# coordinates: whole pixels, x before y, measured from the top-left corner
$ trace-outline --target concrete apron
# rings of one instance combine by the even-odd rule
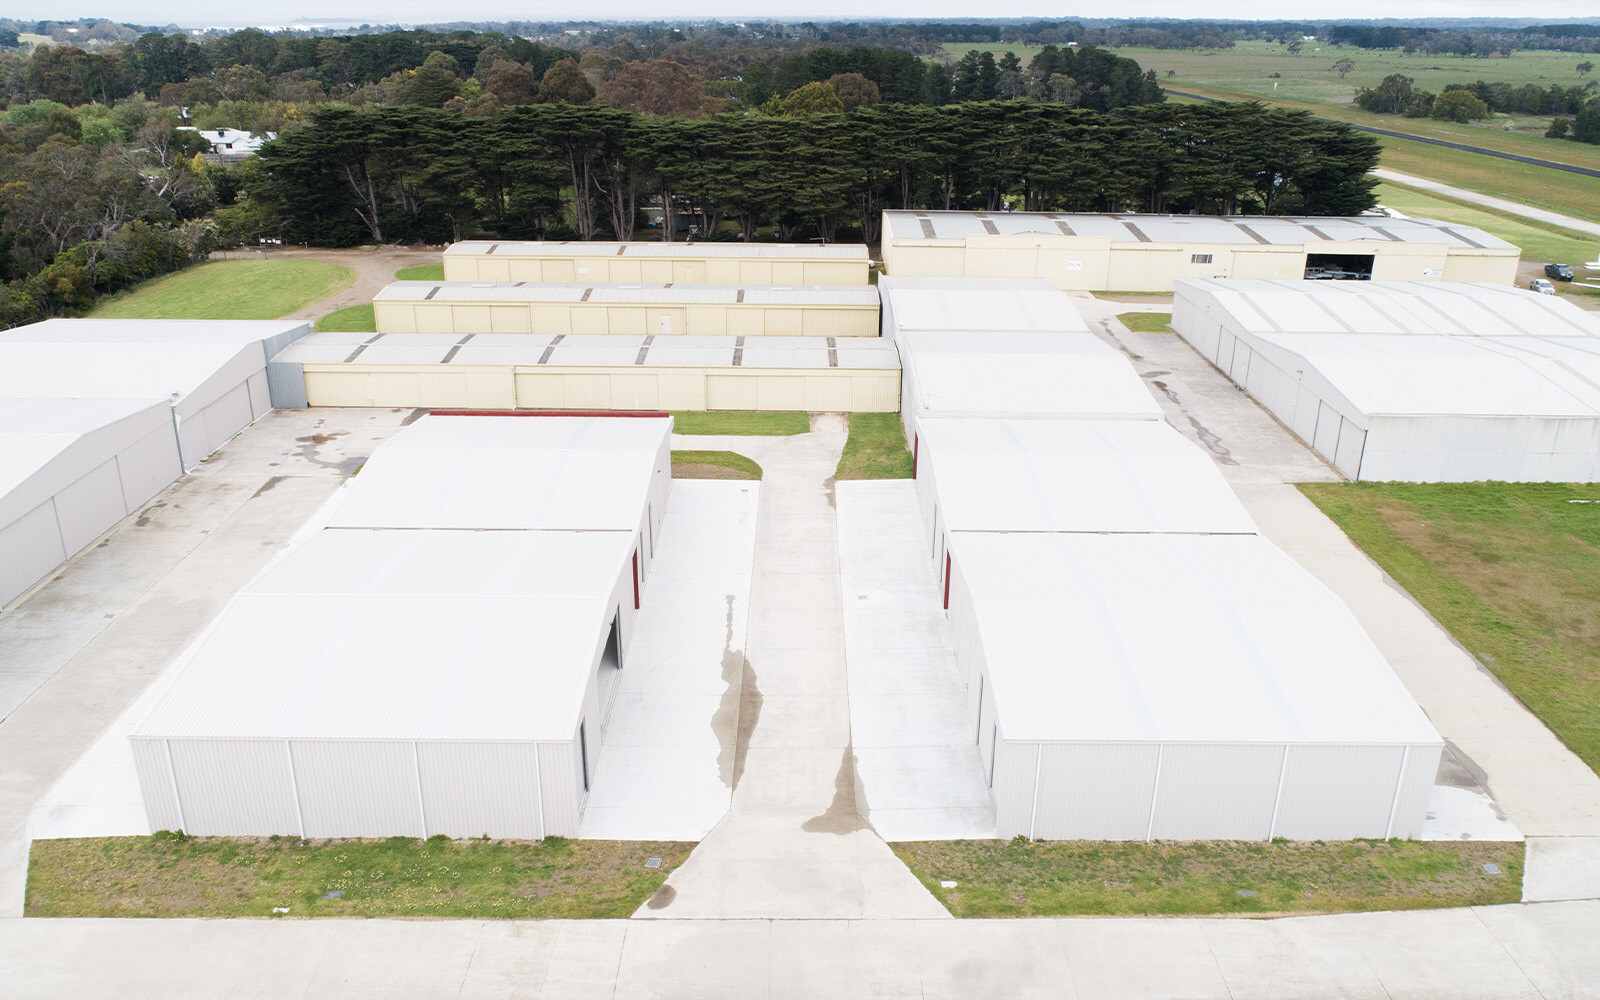
[[[861,817],[857,807],[855,764],[851,744],[833,477],[847,433],[842,415],[815,416],[811,433],[787,437],[696,437],[687,440],[700,448],[723,448],[747,455],[763,466],[747,639],[741,683],[731,810],[635,916],[650,918],[949,918],[948,914]]]

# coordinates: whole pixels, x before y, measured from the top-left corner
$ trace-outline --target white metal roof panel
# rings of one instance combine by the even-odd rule
[[[514,283],[401,281],[389,284],[374,296],[374,301],[400,301],[445,303],[485,303],[581,302],[617,304],[708,305],[809,305],[843,307],[878,308],[878,291],[870,285],[801,285],[787,286],[695,284],[627,284],[522,282]]]
[[[517,416],[428,417],[410,425],[384,443],[353,479],[345,497],[333,511],[329,523],[336,527],[635,530],[639,523],[671,427],[671,418]]]
[[[879,291],[888,301],[897,333],[913,331],[1066,331],[1085,332],[1089,329],[1073,305],[1070,297],[1042,279],[1010,279],[1005,287],[994,287],[993,281],[981,279],[941,278],[935,287],[921,282],[902,284],[902,279],[887,277],[880,281]]]
[[[1259,536],[1149,535],[1145,536],[958,534],[951,551],[970,590],[1000,723],[1007,739],[1018,740],[1440,745],[1439,736],[1346,607],[1284,553]]]
[[[868,260],[867,248],[860,244],[806,244],[707,242],[683,242],[505,241],[463,241],[446,248],[445,255],[465,257],[483,256],[537,258],[606,257],[704,259],[715,258],[730,259],[849,260]]]
[[[1163,421],[1093,420],[981,420],[923,419],[916,424],[922,447],[933,469],[942,522],[953,531],[1254,533],[1254,523],[1209,456]]]
[[[908,383],[916,395],[906,402],[918,416],[1110,418],[1160,419],[1160,408],[1126,359],[1114,354],[1086,353],[928,353],[912,351],[902,364],[915,370]]]

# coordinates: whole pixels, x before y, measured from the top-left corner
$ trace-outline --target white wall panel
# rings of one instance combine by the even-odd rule
[[[1167,744],[1162,751],[1151,838],[1158,839],[1232,839],[1263,840],[1269,838],[1279,779],[1284,760],[1284,748],[1276,746]]]
[[[257,419],[264,415],[272,409],[271,396],[266,372],[264,368],[249,377],[246,384],[252,420]]]
[[[540,814],[537,749],[533,743],[495,742],[421,742],[416,745],[427,821],[426,836],[442,834],[455,838],[486,836],[497,838],[540,839],[543,835]]]
[[[1427,813],[1428,803],[1437,774],[1442,753],[1442,747],[1413,747],[1406,749],[1400,789],[1393,807],[1393,817],[1390,835],[1397,838],[1412,839],[1420,836]]]
[[[46,501],[8,525],[0,526],[0,604],[8,603],[32,586],[66,559],[68,554],[63,548],[53,502]]]
[[[1079,839],[1144,840],[1148,829],[1159,748],[1152,744],[1090,744],[1042,743],[1033,837],[1041,839]]]
[[[351,837],[424,836],[416,763],[410,742],[353,740],[349,741],[297,741],[292,744],[295,774],[307,837]]]
[[[275,740],[172,740],[168,745],[186,832],[198,836],[229,836],[300,835],[285,743]]]
[[[1387,830],[1404,751],[1400,746],[1291,746],[1274,834],[1291,839],[1322,839],[1383,838]]]
[[[1020,835],[1028,836],[1033,823],[1035,786],[1038,773],[1039,744],[1033,742],[1007,741],[1001,740],[996,750],[991,792],[996,808],[997,832],[1002,839]]]
[[[129,513],[137,509],[184,473],[178,451],[176,438],[170,425],[159,428],[120,452],[117,461],[125,509]]]
[[[578,830],[583,792],[577,741],[575,736],[571,743],[542,742],[537,745],[539,761],[539,781],[541,792],[545,836],[575,837]],[[595,752],[597,737],[590,735],[590,753]]]
[[[77,553],[126,516],[127,511],[115,459],[110,459],[58,492],[54,498],[63,546],[69,555]]]
[[[150,828],[154,831],[177,831],[183,829],[183,821],[177,805],[171,770],[168,764],[165,740],[140,739],[130,741],[132,755]]]

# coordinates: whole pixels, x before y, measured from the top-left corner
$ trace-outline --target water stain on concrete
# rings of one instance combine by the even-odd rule
[[[134,527],[146,527],[151,521],[150,512],[168,505],[163,501],[151,504],[141,512],[139,516],[134,523]]]
[[[801,826],[806,832],[845,835],[858,831],[871,829],[870,825],[863,819],[857,807],[857,795],[853,754],[853,747],[848,746],[843,750],[839,767],[836,773],[834,795],[827,809],[822,813],[805,821]]]
[[[647,901],[646,906],[652,910],[661,910],[670,905],[675,900],[676,890],[670,885],[663,883]]]
[[[335,469],[345,476],[353,475],[367,460],[367,456],[354,456],[338,461],[327,461],[320,458],[317,453],[318,447],[329,443],[337,438],[345,436],[347,432],[339,431],[328,434],[319,433],[295,438],[296,442],[301,443],[300,455],[305,461],[323,468]]]
[[[751,737],[758,722],[764,700],[758,686],[753,666],[742,652],[732,648],[734,600],[731,596],[726,600],[725,643],[721,664],[721,676],[726,688],[710,723],[721,747],[718,758],[719,777],[723,784],[731,789],[736,788],[744,772]]]
[[[274,489],[278,485],[288,477],[280,475],[269,478],[252,496],[251,499],[258,498]]]
[[[400,425],[402,427],[408,426],[416,421],[429,412],[426,408],[416,408],[403,419]]]
[[[1097,321],[1105,334],[1105,339],[1109,340],[1111,344],[1120,350],[1132,360],[1137,361],[1144,360],[1143,356],[1133,351],[1124,344],[1111,329],[1108,320],[1102,319]]]
[[[837,510],[836,495],[836,477],[828,477],[823,482],[826,501],[830,509]]]
[[[1213,454],[1220,464],[1237,467],[1238,461],[1232,458],[1230,449],[1223,445],[1220,437],[1206,427],[1191,414],[1184,407],[1178,394],[1165,382],[1155,378],[1151,383],[1166,395],[1180,410],[1191,425],[1200,439]]]

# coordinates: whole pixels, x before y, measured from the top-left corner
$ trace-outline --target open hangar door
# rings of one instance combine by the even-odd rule
[[[1371,280],[1374,262],[1374,254],[1308,253],[1304,278],[1311,280]]]

